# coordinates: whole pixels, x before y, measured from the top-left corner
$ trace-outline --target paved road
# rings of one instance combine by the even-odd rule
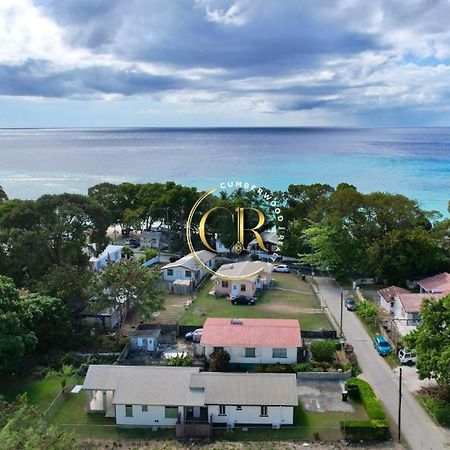
[[[343,331],[347,341],[353,345],[359,364],[363,371],[365,376],[382,402],[384,406],[396,424],[398,415],[398,378],[386,362],[378,355],[373,346],[371,339],[355,314],[344,309],[343,318]],[[449,433],[434,423],[424,411],[411,394],[404,387],[402,399],[402,413],[401,422],[402,432],[412,450],[435,450],[450,449]],[[332,278],[322,277],[315,277],[319,289],[320,295],[339,324],[340,312],[340,289]]]

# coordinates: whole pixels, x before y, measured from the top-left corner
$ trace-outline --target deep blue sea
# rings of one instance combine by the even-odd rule
[[[172,180],[201,188],[217,187],[220,182],[231,180],[245,181],[272,189],[286,189],[289,184],[322,182],[334,185],[343,181],[353,184],[362,192],[381,191],[402,193],[419,201],[424,208],[438,210],[446,214],[450,191],[450,128],[387,128],[365,129],[310,128],[175,129],[0,129],[0,182],[10,197],[35,198],[45,193],[75,192],[86,193],[88,187],[102,181],[119,182],[148,182]]]

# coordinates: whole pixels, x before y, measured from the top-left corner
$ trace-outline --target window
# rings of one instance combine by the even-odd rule
[[[142,405],[142,412],[148,412],[148,406],[146,405]]]
[[[248,358],[254,358],[256,356],[255,353],[255,348],[245,348],[245,357]]]
[[[241,284],[240,286],[240,290],[241,292],[245,292],[246,290],[246,286],[245,284]]]
[[[273,348],[273,358],[287,358],[287,349],[285,348]]]
[[[165,406],[165,418],[177,418],[178,416],[178,407]]]
[[[213,347],[213,352],[215,352],[223,350],[223,347]]]
[[[236,405],[236,410],[237,410],[241,411],[242,410],[242,406],[238,405],[237,407]]]
[[[228,288],[228,281],[226,281],[222,280],[222,287],[224,288]]]
[[[186,270],[185,273],[185,277],[191,277],[191,271],[190,270]]]
[[[261,406],[261,411],[260,416],[263,417],[267,417],[268,415],[267,406]]]
[[[226,409],[225,405],[219,405],[219,415],[222,416],[226,415]]]
[[[167,269],[167,275],[169,276],[173,276],[173,269]]]
[[[125,408],[125,416],[128,417],[133,417],[133,406],[131,405],[126,405]]]

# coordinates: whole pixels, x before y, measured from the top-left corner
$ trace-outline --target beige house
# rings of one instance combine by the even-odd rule
[[[250,298],[254,296],[257,290],[260,290],[272,285],[272,280],[273,264],[260,261],[246,261],[222,265],[216,272],[212,278],[213,282],[213,294],[217,297],[230,297],[243,296]]]

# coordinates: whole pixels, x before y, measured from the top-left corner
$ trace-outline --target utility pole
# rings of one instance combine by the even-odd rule
[[[400,366],[399,371],[399,393],[398,412],[398,439],[400,442],[401,436],[401,410],[402,390],[402,369]]]
[[[343,332],[342,328],[343,324],[343,298],[344,296],[342,291],[341,290],[340,303],[340,331],[341,337],[343,336]]]

